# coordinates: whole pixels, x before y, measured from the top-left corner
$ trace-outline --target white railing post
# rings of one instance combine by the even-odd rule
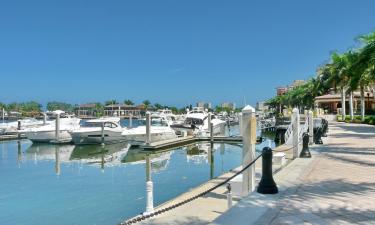
[[[146,206],[146,214],[149,214],[154,212],[153,199],[153,184],[151,176],[151,163],[149,155],[147,155],[146,158],[146,195],[147,199]]]
[[[293,109],[292,118],[292,126],[293,144],[293,158],[298,158],[299,154],[299,145],[300,125],[299,110],[296,108]]]
[[[242,109],[242,121],[243,143],[242,166],[245,167],[255,159],[256,132],[256,124],[255,109],[249,105],[248,105]],[[255,190],[255,165],[253,165],[243,172],[242,195],[245,196],[249,193]]]

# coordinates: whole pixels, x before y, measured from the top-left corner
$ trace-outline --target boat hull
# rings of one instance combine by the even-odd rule
[[[29,139],[31,141],[35,143],[50,143],[56,141],[56,135],[54,130],[52,131],[46,131],[30,132],[26,132],[24,133],[28,140]],[[72,142],[72,137],[69,131],[63,130],[64,131],[60,131],[58,143],[68,143]]]
[[[78,145],[99,144],[103,143],[105,144],[109,144],[123,142],[127,140],[121,134],[121,132],[117,132],[106,130],[104,132],[104,143],[102,140],[102,136],[101,131],[81,132],[74,132],[72,133],[72,137],[74,144]]]

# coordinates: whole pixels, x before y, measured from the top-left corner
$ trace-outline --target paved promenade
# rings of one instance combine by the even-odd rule
[[[271,196],[263,196],[259,194],[253,194],[242,200],[237,205],[215,220],[212,224],[254,224],[258,225],[311,224],[375,224],[375,127],[364,125],[337,123],[330,124],[329,137],[324,139],[324,146],[313,146],[314,154],[312,159],[297,159],[275,177],[280,189],[280,194]]]
[[[316,145],[310,148],[314,156],[309,159],[296,159],[274,177],[279,189],[280,193],[276,195],[262,195],[255,192],[244,198],[229,210],[226,211],[225,188],[220,188],[216,192],[185,205],[153,219],[144,222],[141,224],[190,224],[237,225],[251,224],[255,225],[316,224],[375,224],[375,127],[364,125],[331,122],[328,138],[323,138],[324,145]],[[195,192],[207,189],[206,184],[185,195],[182,199]],[[165,205],[172,204],[173,200]]]

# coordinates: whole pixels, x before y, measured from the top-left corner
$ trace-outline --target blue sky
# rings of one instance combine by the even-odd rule
[[[36,100],[42,103],[53,100],[81,103],[96,101],[133,99],[136,103],[148,98],[152,102],[181,106],[198,101],[210,101],[216,104],[223,101],[233,101],[242,106],[244,96],[249,104],[275,95],[275,87],[287,84],[296,79],[305,79],[313,75],[317,67],[329,58],[330,52],[334,50],[343,51],[355,45],[354,37],[375,30],[375,1],[322,0],[244,1],[198,0],[181,1],[171,0],[146,1],[142,0],[126,1],[36,0],[1,0],[0,5],[0,101],[4,102]]]

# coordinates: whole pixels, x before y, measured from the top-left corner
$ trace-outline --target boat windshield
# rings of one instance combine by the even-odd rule
[[[202,119],[192,118],[186,118],[185,123],[191,125],[203,125],[203,121]]]
[[[103,123],[101,122],[86,122],[81,126],[84,127],[101,127]],[[112,122],[104,122],[104,127],[113,128],[119,127],[118,126],[118,125]]]
[[[165,119],[161,118],[151,118],[151,125],[154,126],[168,126],[167,121]],[[146,120],[141,120],[139,121],[140,125],[144,125],[145,127],[146,123]]]

